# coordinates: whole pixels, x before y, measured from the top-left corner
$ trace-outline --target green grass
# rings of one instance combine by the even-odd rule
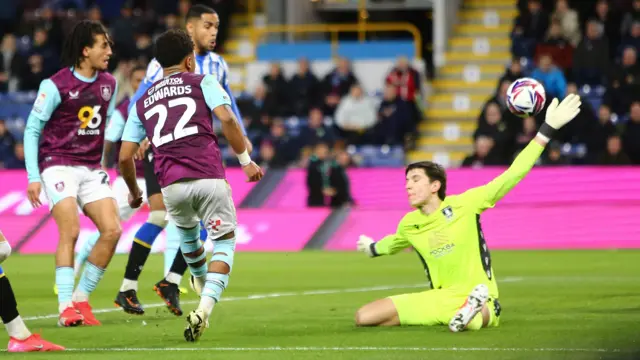
[[[500,328],[454,334],[445,327],[357,328],[353,326],[353,316],[358,307],[372,300],[394,294],[420,290],[404,286],[415,286],[426,281],[416,254],[401,254],[387,258],[370,259],[355,253],[304,252],[300,253],[237,253],[230,287],[223,296],[227,300],[216,305],[210,327],[198,343],[186,343],[182,336],[184,320],[171,315],[164,307],[148,308],[145,316],[133,317],[117,310],[96,315],[103,323],[102,327],[57,328],[55,318],[26,321],[32,331],[42,331],[45,338],[73,349],[103,349],[51,354],[29,354],[28,359],[148,359],[154,356],[175,359],[211,358],[242,359],[477,359],[630,359],[635,349],[639,349],[640,299],[640,251],[586,251],[526,252],[493,252],[494,265],[500,288],[503,311]],[[16,291],[22,316],[26,318],[57,313],[57,301],[52,289],[54,281],[54,256],[16,256],[9,258],[3,266]],[[123,275],[126,257],[118,256],[112,262],[103,281],[92,297],[93,309],[114,309],[113,300]],[[144,304],[156,304],[160,301],[150,288],[161,277],[162,256],[151,256],[140,280],[139,297]],[[103,350],[127,348],[199,348],[193,351],[152,352],[146,351],[118,352]],[[192,309],[197,299],[192,292],[182,296],[185,312]],[[325,294],[303,294],[315,290],[336,290]],[[248,297],[252,295],[280,293],[278,297]],[[22,357],[1,353],[1,359],[18,359]],[[377,286],[397,287],[393,289],[361,290]],[[255,350],[247,349],[277,347],[288,349]],[[6,334],[1,332],[0,342],[7,342]],[[379,347],[375,350],[353,349],[362,347]]]

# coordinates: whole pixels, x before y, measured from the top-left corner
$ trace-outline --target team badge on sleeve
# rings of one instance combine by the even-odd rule
[[[42,92],[44,93],[40,93],[36,99],[33,107],[33,111],[40,113],[42,112],[42,108],[45,102],[47,96],[46,93]]]
[[[102,98],[106,101],[108,101],[111,99],[112,93],[110,85],[102,85],[100,86],[101,94]]]

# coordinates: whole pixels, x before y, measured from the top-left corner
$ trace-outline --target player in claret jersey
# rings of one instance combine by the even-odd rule
[[[112,257],[121,233],[119,217],[107,173],[100,168],[105,134],[105,125],[114,111],[117,86],[115,78],[106,71],[112,51],[108,32],[101,23],[87,20],[77,23],[65,40],[62,56],[63,69],[41,83],[37,97],[28,119],[24,137],[26,165],[28,174],[28,197],[34,208],[41,205],[39,198],[42,186],[49,200],[49,206],[58,227],[59,241],[56,256],[56,284],[58,292],[60,326],[91,325],[100,325],[89,305],[89,296],[95,289]],[[78,285],[74,293],[74,251],[80,228],[78,205],[92,221],[100,232],[100,237],[88,260]]]
[[[363,234],[358,241],[358,249],[372,257],[393,254],[411,246],[417,251],[425,268],[431,289],[423,292],[393,296],[370,303],[359,309],[356,314],[356,324],[360,326],[431,325],[448,325],[451,331],[458,332],[467,329],[476,330],[486,327],[498,326],[501,309],[498,300],[499,293],[489,251],[480,224],[480,214],[492,207],[510,191],[533,167],[549,141],[557,131],[579,113],[581,103],[578,95],[569,95],[559,104],[555,98],[547,109],[545,123],[541,126],[538,134],[518,156],[508,170],[486,185],[471,189],[459,195],[446,196],[446,173],[440,165],[428,161],[411,164],[406,169],[406,186],[409,202],[416,210],[407,214],[400,222],[395,233],[375,242]]]
[[[262,176],[262,170],[250,159],[242,131],[233,114],[228,95],[214,76],[193,74],[195,63],[192,40],[184,30],[169,30],[156,40],[156,58],[162,66],[164,78],[152,84],[148,91],[131,108],[122,139],[120,158],[121,171],[131,193],[130,201],[133,208],[139,206],[142,200],[142,193],[137,184],[133,157],[138,149],[138,143],[148,136],[155,159],[155,171],[162,190],[163,200],[170,218],[177,225],[180,235],[182,253],[201,292],[200,306],[187,316],[187,326],[184,333],[186,341],[197,341],[208,324],[208,318],[228,283],[233,261],[235,246],[236,213],[229,185],[226,180],[218,141],[213,129],[213,114],[219,119],[222,125],[222,131],[236,154],[249,181],[258,181]],[[207,269],[205,250],[200,239],[200,220],[204,223],[208,231],[208,237],[214,244],[213,255]]]

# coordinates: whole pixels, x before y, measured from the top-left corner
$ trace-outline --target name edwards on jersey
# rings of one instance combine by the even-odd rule
[[[144,107],[146,108],[152,105],[156,102],[165,98],[192,94],[192,85],[185,85],[182,77],[170,77],[163,80],[147,90],[148,97],[144,101]]]

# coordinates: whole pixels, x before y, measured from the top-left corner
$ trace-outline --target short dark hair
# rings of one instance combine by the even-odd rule
[[[216,14],[216,11],[212,8],[205,5],[200,4],[196,4],[196,5],[191,6],[189,10],[186,15],[186,20],[187,22],[195,18],[200,19],[203,14]]]
[[[435,181],[439,181],[441,185],[438,191],[438,196],[440,200],[444,200],[446,196],[446,179],[447,181],[446,172],[444,167],[436,163],[429,161],[420,161],[408,165],[405,171],[405,177],[408,173],[408,172],[414,169],[422,169],[428,177],[431,182]]]
[[[95,43],[95,37],[98,35],[104,35],[109,43],[112,44],[107,30],[102,23],[95,21],[87,20],[83,20],[76,23],[71,32],[65,39],[61,55],[61,62],[64,67],[79,66],[84,57],[82,53],[85,47],[92,47]]]
[[[179,29],[171,29],[160,35],[156,41],[155,46],[155,57],[162,67],[165,68],[179,64],[184,59],[188,56],[193,53],[194,43],[186,31]]]

